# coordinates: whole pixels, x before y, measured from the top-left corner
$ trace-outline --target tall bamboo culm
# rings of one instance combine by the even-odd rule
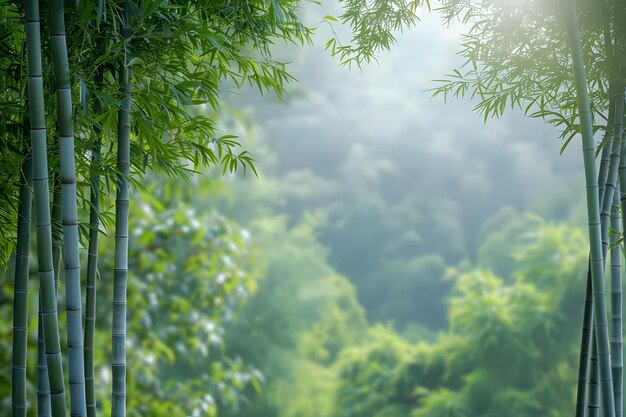
[[[32,196],[31,192],[32,178],[32,161],[28,146],[24,142],[24,159],[22,165],[22,180],[19,191],[17,241],[16,247],[14,289],[13,316],[12,371],[12,417],[25,417],[27,412],[26,379],[28,328],[28,296],[29,274],[29,260],[31,225],[31,214]]]
[[[597,344],[595,336],[596,332],[594,328],[591,333],[592,340],[591,341],[591,351],[589,375],[589,396],[587,408],[588,408],[588,417],[598,417],[600,408],[600,379],[598,359]]]
[[[611,81],[611,89],[615,105],[613,111],[614,112],[612,129],[611,152],[609,163],[608,173],[606,177],[606,183],[603,191],[599,193],[601,205],[600,206],[601,229],[603,265],[606,269],[606,264],[609,240],[610,217],[616,188],[621,157],[621,148],[623,124],[623,117],[619,116],[624,112],[624,87]]]
[[[98,218],[99,212],[99,176],[94,172],[99,156],[99,142],[94,148],[92,158],[91,182],[90,201],[91,205],[90,214],[90,225],[88,255],[86,293],[86,304],[84,344],[86,402],[88,417],[96,417],[96,411],[95,386],[94,371],[94,346],[95,326],[96,316],[95,312],[96,306],[96,288],[98,237],[99,222]]]
[[[124,4],[124,10],[121,31],[122,36],[125,41],[125,59],[120,68],[119,80],[123,98],[118,114],[117,183],[115,217],[115,246],[114,269],[113,310],[112,335],[112,400],[111,417],[126,417],[126,352],[125,348],[126,336],[126,295],[128,264],[128,228],[129,206],[129,188],[128,179],[130,172],[130,109],[131,105],[130,84],[130,73],[127,65],[130,61],[129,39],[130,35],[129,19],[130,15],[130,2],[126,0]]]
[[[71,84],[66,42],[63,0],[50,0],[49,15],[52,51],[54,62],[55,84],[56,88],[60,154],[60,173],[62,204],[63,244],[63,256],[65,276],[67,332],[70,398],[70,413],[72,417],[86,417],[83,338],[82,323],[82,302],[80,277],[79,236],[77,215],[76,180]]]
[[[623,415],[622,387],[621,378],[622,371],[621,334],[621,330],[618,331],[614,328],[617,322],[621,323],[621,305],[615,305],[617,299],[621,300],[621,296],[616,294],[616,288],[621,286],[621,273],[619,269],[621,261],[618,257],[622,255],[618,253],[615,256],[611,255],[611,330],[610,334],[611,350],[611,364],[616,417]],[[615,103],[614,110],[613,139],[614,153],[618,154],[617,159],[619,160],[618,169],[621,177],[623,171],[623,164],[620,157],[623,153],[622,139],[624,106],[624,85],[616,81],[610,81],[615,86],[610,90]],[[619,231],[619,213],[614,211],[618,208],[621,199],[616,191],[612,200],[612,206],[610,209],[606,203],[606,195],[602,210],[605,217],[608,210],[611,214],[611,227]],[[606,256],[605,241],[608,245],[608,226],[603,225],[603,252]],[[618,185],[613,181],[614,189]],[[614,350],[619,346],[620,352]],[[614,266],[615,262],[619,267]],[[607,189],[609,185],[607,181]]]
[[[92,149],[90,181],[90,225],[86,283],[86,306],[84,344],[86,395],[88,417],[96,417],[95,381],[94,376],[94,344],[96,313],[96,283],[98,256],[99,210],[99,193],[100,181],[99,177],[100,143],[101,130],[98,125],[94,125],[96,140]],[[98,88],[102,83],[102,71],[98,70],[95,81]],[[97,115],[101,111],[99,102],[96,98],[94,105],[94,109]]]
[[[43,316],[41,304],[41,291],[39,297],[39,303],[37,345],[37,402],[38,400],[37,413],[37,417],[51,417],[52,414],[50,400],[50,388],[48,372],[46,360],[44,336],[43,331]],[[54,273],[55,291],[58,291],[59,274],[60,254],[62,238],[62,232],[60,231],[61,217],[61,213],[60,206],[61,202],[60,189],[57,184],[57,180],[53,178],[52,185],[53,200],[51,208],[52,221],[51,223],[53,267]]]
[[[584,417],[586,404],[589,408],[588,417],[597,417],[599,413],[599,371],[597,365],[597,347],[595,343],[595,333],[593,329],[593,300],[591,274],[591,266],[588,264],[582,328],[577,389],[577,395],[575,417]],[[598,185],[599,201],[602,201],[608,174],[609,158],[611,151],[611,146],[614,105],[612,95],[609,102],[609,113],[607,126],[603,141],[598,178]],[[586,402],[586,389],[588,375],[590,388],[588,406]]]
[[[622,228],[619,210],[620,202],[620,194],[614,193],[614,203],[611,212],[611,228],[616,232],[610,236],[613,247],[610,254],[611,262],[611,331],[610,335],[611,347],[611,354],[612,376],[614,383],[614,396],[616,413],[616,417],[621,417],[623,413],[622,385],[623,375],[623,360],[622,309],[622,290],[621,251],[619,246],[615,246]]]
[[[50,389],[48,372],[46,360],[45,347],[43,331],[43,316],[40,300],[39,304],[38,323],[37,363],[37,417],[51,417],[52,413],[50,399]]]
[[[581,346],[579,362],[579,368],[577,388],[576,413],[575,417],[585,417],[587,377],[589,372],[589,367],[591,338],[593,334],[592,329],[593,312],[592,300],[591,277],[591,272],[588,267],[587,278],[587,286],[585,295],[582,333],[581,338]],[[594,369],[592,365],[591,374],[593,378]],[[590,389],[590,398],[593,392]],[[590,384],[592,382],[590,378]]]
[[[52,222],[52,246],[53,266],[55,277],[55,288],[58,292],[58,288],[60,277],[60,268],[61,252],[63,244],[62,217],[62,194],[58,178],[53,181],[53,200],[51,208]]]
[[[606,178],[606,184],[599,190],[601,228],[602,250],[602,266],[605,273],[608,256],[609,238],[610,240],[609,232],[612,221],[611,217],[616,195],[616,189],[618,174],[621,158],[621,133],[623,124],[622,119],[619,115],[623,113],[623,87],[617,85],[612,80],[610,84],[611,97],[614,104],[613,109],[613,126],[608,130],[612,133],[611,146],[611,151]],[[597,355],[598,351],[597,346],[597,340],[593,340],[594,345],[592,351],[592,376],[590,379],[590,385],[591,389],[589,407],[589,417],[597,417],[599,411],[597,390],[601,380],[599,369],[600,364]],[[616,417],[618,410],[616,388],[617,383],[613,382],[613,393],[615,404]],[[611,349],[611,375],[615,375],[614,353]],[[613,333],[610,334],[610,343],[613,347]]]
[[[588,222],[589,226],[590,258],[592,281],[595,337],[597,345],[600,375],[602,406],[604,417],[615,417],[614,395],[609,348],[609,342],[604,285],[604,277],[600,220],[598,188],[596,177],[595,151],[591,115],[584,62],[577,22],[575,0],[565,1],[566,7],[567,32],[570,40],[582,138],[586,186]]]
[[[30,130],[33,164],[33,180],[36,222],[37,248],[42,316],[50,390],[52,417],[64,417],[66,413],[66,403],[64,381],[58,328],[57,305],[52,257],[52,248],[50,208],[48,178],[48,168],[44,101],[42,71],[39,9],[38,0],[25,0],[25,16],[28,76],[28,98],[30,109]]]
[[[623,139],[624,132],[623,129],[624,125],[622,123],[622,146],[621,150],[622,154],[619,171],[621,216],[622,222],[622,228],[626,228],[626,143]],[[620,281],[614,284],[620,288],[612,289],[612,304],[615,304],[616,308],[614,311],[612,308],[612,314],[616,319],[614,323],[616,344],[623,345],[622,322],[622,305],[621,274]],[[619,397],[619,404],[616,402],[616,417],[618,417],[617,412],[618,408],[620,412],[619,417],[623,416],[623,359],[622,350],[619,348],[619,353],[618,363],[614,364],[614,368],[616,375],[615,385],[618,385],[615,389],[616,393]],[[625,109],[622,102],[622,110]],[[623,236],[626,237],[626,233],[623,232]]]
[[[43,329],[43,315],[41,311],[41,293],[40,295],[38,322],[37,361],[37,379],[38,417],[47,417],[51,416],[50,393],[50,387],[46,359]],[[61,225],[62,221],[61,204],[61,193],[57,175],[53,181],[53,200],[51,208],[52,220],[52,254],[54,275],[55,291],[58,295],[58,290],[62,241],[62,235]]]

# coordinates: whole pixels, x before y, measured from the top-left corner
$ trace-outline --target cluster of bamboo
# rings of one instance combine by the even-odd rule
[[[97,263],[97,248],[99,204],[98,195],[99,180],[95,166],[99,157],[99,143],[92,151],[91,204],[86,293],[86,309],[84,339],[83,335],[76,183],[71,82],[66,43],[63,0],[49,0],[48,17],[57,102],[60,164],[59,174],[60,192],[55,192],[51,211],[48,178],[48,158],[39,7],[38,0],[25,0],[25,17],[27,60],[27,94],[30,117],[29,135],[31,144],[24,143],[23,180],[19,190],[18,226],[15,277],[12,374],[12,411],[14,417],[27,416],[26,371],[28,320],[28,264],[31,223],[31,186],[34,197],[39,283],[39,310],[37,372],[38,416],[66,416],[66,398],[57,310],[57,286],[62,245],[66,283],[67,349],[69,376],[70,414],[74,416],[95,416],[94,373],[95,286]],[[129,202],[128,181],[130,165],[130,88],[128,68],[129,58],[128,43],[130,6],[126,1],[122,19],[121,37],[125,39],[126,61],[120,64],[120,83],[123,99],[118,111],[116,216],[112,348],[113,387],[112,392],[112,417],[125,416],[125,385],[126,375],[125,352],[128,213]],[[62,237],[53,235],[51,224],[60,219],[62,223]]]
[[[623,353],[621,256],[618,241],[623,233],[622,226],[626,224],[626,144],[623,140],[625,87],[622,81],[616,77],[610,81],[609,116],[599,169],[596,175],[595,151],[591,111],[581,43],[576,18],[575,1],[571,1],[567,18],[568,32],[570,39],[582,137],[587,194],[587,204],[590,246],[589,262],[582,334],[576,409],[576,417],[583,417],[587,406],[589,416],[599,416],[601,403],[604,417],[623,417]],[[611,245],[611,325],[609,330],[605,300],[605,268],[609,247],[609,238]],[[621,35],[617,34],[610,42],[616,51],[621,43]],[[589,394],[586,393],[588,373],[589,377]],[[615,73],[620,75],[620,68],[615,68]],[[619,194],[615,189],[619,182]],[[622,208],[620,222],[620,204]]]

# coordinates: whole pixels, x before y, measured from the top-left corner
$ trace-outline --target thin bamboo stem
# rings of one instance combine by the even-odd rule
[[[43,314],[41,310],[41,300],[39,304],[38,321],[38,332],[37,355],[37,417],[51,417],[52,415],[50,396],[50,389],[48,371],[45,352],[45,346],[43,330]]]
[[[28,296],[29,274],[29,261],[31,226],[31,215],[32,195],[31,191],[32,179],[32,161],[28,147],[24,144],[24,159],[22,165],[22,180],[19,191],[17,239],[15,262],[13,317],[12,366],[12,417],[25,417],[27,412],[26,379],[28,324]]]
[[[45,347],[43,328],[43,315],[41,312],[41,298],[40,298],[38,318],[38,357],[37,355],[38,367],[37,391],[38,399],[38,417],[46,417],[51,416],[50,389],[48,370],[46,362]],[[58,183],[58,175],[55,175],[52,182],[53,196],[53,200],[51,208],[52,221],[51,222],[52,228],[51,232],[52,236],[52,251],[54,278],[55,292],[58,297],[58,288],[60,276],[60,265],[62,242],[63,239],[61,225],[62,220],[61,203],[61,194],[60,187]]]
[[[595,147],[594,148],[591,114],[585,69],[576,14],[576,1],[567,2],[567,23],[568,35],[570,40],[576,88],[583,145],[583,153],[587,193],[587,207],[589,230],[591,274],[592,278],[594,316],[600,375],[600,381],[603,413],[605,417],[615,417],[615,409],[609,345],[608,328],[604,288],[604,275],[600,218],[600,209],[597,183],[596,178]]]
[[[616,232],[611,237],[611,244],[615,246],[611,250],[611,331],[610,335],[612,376],[614,383],[614,396],[616,413],[616,417],[621,417],[623,413],[623,402],[622,398],[623,384],[623,354],[622,313],[622,289],[621,254],[620,247],[615,245],[618,239],[622,229],[620,213],[619,214],[620,195],[615,192],[614,199],[614,203],[611,212],[611,228]]]
[[[83,339],[82,318],[82,302],[80,280],[79,236],[77,213],[75,157],[71,84],[66,41],[63,0],[50,0],[49,16],[56,89],[60,153],[60,175],[62,200],[63,254],[65,278],[66,299],[67,335],[70,402],[70,413],[72,417],[86,417],[86,408]]]
[[[595,333],[593,330],[593,300],[591,274],[591,266],[588,262],[586,290],[585,294],[581,340],[577,389],[576,411],[574,416],[579,417],[585,417],[587,376],[589,375],[590,397],[588,417],[597,417],[599,413],[599,385],[597,382],[599,378],[597,363],[597,346],[595,346]],[[611,130],[613,126],[613,119],[615,103],[613,96],[610,96],[609,105],[609,116],[606,130],[602,144],[602,148],[598,178],[598,187],[599,201],[603,200],[604,193],[607,180],[611,147],[610,145],[612,136]],[[589,373],[590,349],[591,349],[591,369]]]
[[[52,222],[52,247],[53,265],[55,280],[55,289],[58,293],[58,288],[60,277],[60,267],[61,253],[63,244],[62,221],[62,197],[61,188],[57,178],[59,176],[55,176],[53,183],[53,198],[51,210]]]
[[[33,160],[33,179],[35,206],[39,276],[43,333],[45,338],[46,358],[50,387],[52,417],[66,417],[66,401],[59,335],[56,297],[52,256],[51,219],[49,201],[48,170],[44,98],[42,72],[39,5],[37,0],[25,0],[25,15],[28,79],[28,97],[30,109],[30,131]]]
[[[129,24],[130,12],[130,2],[126,0],[124,4],[123,22],[121,26],[122,36],[125,41],[125,60],[120,69],[120,84],[123,98],[118,114],[117,186],[116,195],[116,209],[114,279],[112,339],[112,396],[111,417],[126,417],[126,299],[128,264],[128,234],[129,188],[128,179],[130,172],[130,107],[131,103],[130,86],[130,72],[128,66],[130,58],[129,44],[130,30]]]
[[[100,182],[99,173],[100,148],[101,144],[100,140],[101,128],[97,125],[93,125],[96,136],[96,141],[92,150],[90,181],[90,224],[87,271],[86,286],[86,304],[84,354],[85,358],[85,370],[87,413],[87,417],[96,417],[95,381],[94,376],[94,342],[96,315],[96,280],[98,261],[99,210],[99,192]],[[103,75],[100,68],[96,75],[96,85],[101,87]],[[94,108],[97,115],[101,112],[99,101],[95,99]]]

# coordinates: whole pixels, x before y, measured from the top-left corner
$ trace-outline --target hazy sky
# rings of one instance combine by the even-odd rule
[[[525,118],[518,110],[508,110],[502,119],[493,119],[484,124],[482,118],[472,110],[473,104],[467,99],[450,99],[445,104],[442,98],[432,99],[429,90],[437,85],[434,81],[463,63],[457,53],[463,26],[445,27],[436,14],[421,13],[422,20],[408,32],[398,35],[398,43],[388,52],[381,52],[378,64],[367,65],[363,69],[340,67],[322,47],[332,34],[326,24],[320,24],[315,40],[316,46],[300,48],[280,47],[280,55],[292,63],[289,68],[300,82],[291,88],[284,104],[268,98],[259,99],[249,95],[246,100],[255,104],[255,112],[270,146],[289,153],[295,170],[318,158],[328,158],[327,154],[315,155],[320,145],[337,147],[337,159],[327,161],[329,167],[339,163],[357,150],[364,147],[378,153],[408,157],[407,152],[414,153],[416,161],[416,175],[436,174],[436,170],[452,165],[461,167],[466,181],[493,181],[498,169],[513,170],[523,183],[537,184],[530,189],[536,199],[551,192],[552,188],[582,181],[580,140],[574,140],[564,154],[559,156],[561,142],[558,131],[540,120]],[[311,5],[307,9],[304,20],[312,25],[321,21],[324,15],[333,13],[327,9]],[[339,27],[335,27],[344,41],[349,40],[349,33]],[[499,166],[494,160],[499,155],[503,157]],[[585,191],[583,183],[579,182],[581,191]]]

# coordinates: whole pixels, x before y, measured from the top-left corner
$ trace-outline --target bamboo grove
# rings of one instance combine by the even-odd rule
[[[249,84],[281,94],[285,82],[291,79],[283,63],[272,59],[268,46],[277,39],[300,45],[309,39],[310,29],[297,22],[294,2],[248,2],[232,6],[212,2],[122,1],[86,1],[74,2],[30,0],[24,3],[4,1],[0,5],[0,41],[2,69],[2,159],[6,167],[18,160],[20,165],[3,172],[5,189],[2,194],[2,238],[3,264],[15,245],[15,267],[12,375],[12,415],[19,417],[34,409],[34,401],[27,397],[27,353],[29,315],[38,304],[37,404],[37,415],[58,417],[67,415],[76,416],[96,416],[102,409],[95,402],[95,387],[98,383],[94,369],[97,276],[114,282],[111,364],[113,373],[111,416],[126,416],[126,279],[128,260],[128,230],[129,196],[133,189],[141,188],[139,178],[153,170],[173,176],[189,175],[208,166],[221,165],[224,171],[253,168],[251,158],[230,135],[219,137],[209,116],[218,108],[219,83],[228,82],[237,87]],[[99,270],[96,260],[102,225],[114,225],[115,266],[112,271]],[[29,285],[30,225],[34,224],[39,281],[37,286]],[[58,309],[59,289],[65,289],[66,345],[61,343]],[[81,246],[88,246],[86,270],[81,272]],[[86,306],[83,318],[81,277],[85,275]],[[67,360],[69,389],[67,389],[63,361]],[[38,288],[38,292],[30,296],[28,288]],[[64,273],[58,268],[63,259]]]

